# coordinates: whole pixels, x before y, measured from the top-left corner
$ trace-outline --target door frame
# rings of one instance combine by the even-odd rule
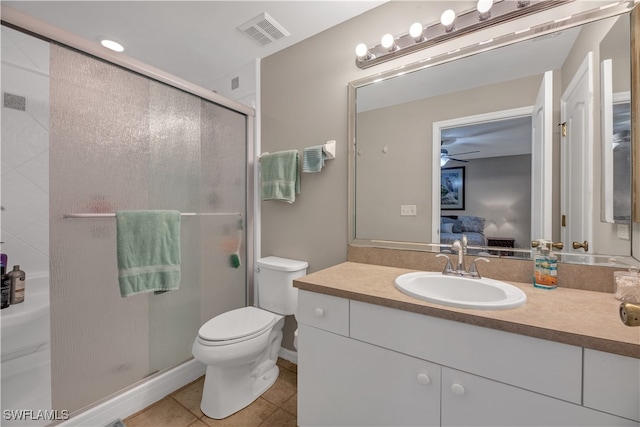
[[[441,214],[440,205],[441,198],[440,193],[440,181],[441,173],[440,160],[441,146],[437,142],[441,140],[441,131],[447,128],[456,127],[501,120],[533,115],[534,109],[534,105],[479,114],[434,122],[432,128],[432,234],[432,243],[440,243],[440,218]]]

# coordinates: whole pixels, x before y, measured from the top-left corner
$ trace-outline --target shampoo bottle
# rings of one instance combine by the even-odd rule
[[[11,302],[11,281],[9,277],[5,273],[6,266],[3,263],[1,266],[1,280],[0,284],[1,286],[0,291],[1,301],[0,305],[0,309],[3,309],[9,307]]]
[[[24,271],[20,270],[19,265],[14,265],[13,270],[5,275],[10,278],[11,286],[11,304],[16,304],[24,302],[25,292],[26,276]]]

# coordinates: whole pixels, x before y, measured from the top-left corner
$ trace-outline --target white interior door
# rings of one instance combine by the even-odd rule
[[[553,160],[552,156],[553,144],[553,72],[548,70],[543,77],[534,107],[532,119],[532,209],[540,215],[532,215],[531,236],[534,240],[539,239],[552,240],[552,173]]]
[[[593,53],[589,52],[568,86],[561,98],[561,119],[564,128],[562,132],[561,210],[564,217],[561,232],[566,251],[583,253],[584,249],[573,250],[572,242],[592,241],[593,202],[593,86]],[[593,249],[589,246],[589,253]]]

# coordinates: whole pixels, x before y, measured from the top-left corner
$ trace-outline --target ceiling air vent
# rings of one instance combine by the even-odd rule
[[[262,46],[265,46],[283,37],[289,36],[291,34],[287,31],[270,16],[266,13],[262,13],[254,18],[238,27],[238,28],[253,40]]]

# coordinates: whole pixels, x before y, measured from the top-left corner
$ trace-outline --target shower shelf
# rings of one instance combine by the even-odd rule
[[[114,213],[70,213],[66,214],[62,214],[64,219],[79,218],[105,218],[114,217],[117,215]],[[217,213],[181,213],[181,216],[229,216],[231,215],[242,216],[243,214],[239,212]]]

